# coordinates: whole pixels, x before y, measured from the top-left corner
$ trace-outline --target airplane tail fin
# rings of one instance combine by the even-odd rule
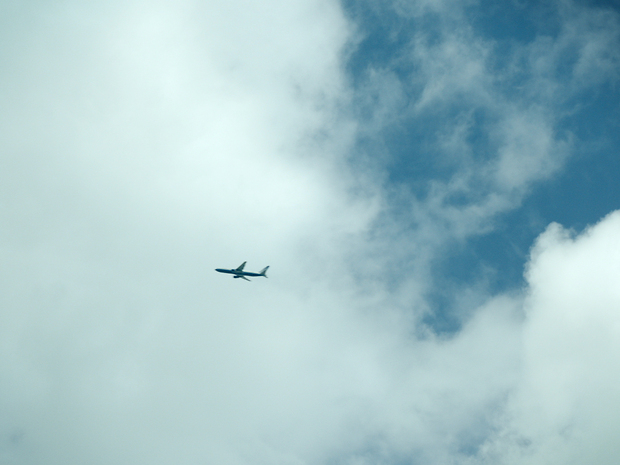
[[[262,276],[266,277],[267,279],[267,277],[266,273],[269,267],[270,266],[268,266],[261,270],[261,272],[259,274]]]

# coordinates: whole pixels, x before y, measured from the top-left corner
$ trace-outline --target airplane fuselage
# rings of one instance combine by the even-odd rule
[[[225,273],[238,275],[234,277],[243,276],[258,277],[265,276],[259,273],[240,271],[238,271],[234,269],[216,269],[214,270],[221,273]]]
[[[243,271],[244,267],[247,262],[243,262],[238,268],[234,269],[215,269],[217,272],[229,274],[233,274],[235,278],[240,278],[249,281],[248,277],[267,277],[266,273],[269,267],[269,266],[266,267],[258,273],[252,272]]]

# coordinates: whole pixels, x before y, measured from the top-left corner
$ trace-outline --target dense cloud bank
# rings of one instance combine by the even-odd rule
[[[620,454],[620,450],[613,438],[619,427],[618,416],[620,407],[615,390],[618,380],[618,343],[620,294],[616,285],[620,276],[618,249],[620,237],[620,212],[615,212],[578,236],[553,223],[538,239],[533,249],[527,272],[528,289],[523,307],[525,316],[521,331],[522,357],[520,375],[501,418],[498,435],[481,448],[482,463],[535,464],[558,462],[576,464],[585,462],[614,463]]]
[[[295,2],[129,2],[100,4],[7,2],[0,7],[0,137],[0,464],[325,464],[462,464],[616,463],[620,454],[614,440],[619,430],[617,401],[620,216],[616,211],[581,233],[551,223],[518,264],[526,278],[505,292],[491,293],[482,274],[452,286],[441,267],[452,250],[499,228],[499,216],[519,208],[538,186],[560,174],[583,142],[569,122],[586,104],[577,98],[618,82],[618,15],[612,11],[562,1],[531,16],[555,20],[555,28],[510,41],[495,37],[466,8],[447,2],[360,3],[361,7],[321,0]],[[232,268],[247,260],[252,272],[270,264],[269,278],[248,283],[215,273],[213,268]],[[436,298],[442,296],[455,323],[448,332],[433,323],[449,317]],[[460,274],[475,274],[463,265]]]

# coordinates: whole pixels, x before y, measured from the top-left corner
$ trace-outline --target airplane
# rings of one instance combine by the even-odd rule
[[[247,262],[243,262],[238,268],[234,269],[215,269],[215,271],[222,273],[234,274],[233,278],[240,278],[245,280],[250,281],[246,276],[255,277],[263,277],[267,278],[266,273],[269,267],[269,265],[263,269],[258,273],[243,271],[244,268]]]

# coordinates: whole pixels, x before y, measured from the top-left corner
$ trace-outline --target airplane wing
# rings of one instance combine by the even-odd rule
[[[250,281],[251,282],[249,279],[244,276],[240,275],[236,277],[243,279],[247,281]]]
[[[235,271],[241,271],[243,270],[245,265],[248,262],[247,261],[243,262],[238,268],[237,267]]]

